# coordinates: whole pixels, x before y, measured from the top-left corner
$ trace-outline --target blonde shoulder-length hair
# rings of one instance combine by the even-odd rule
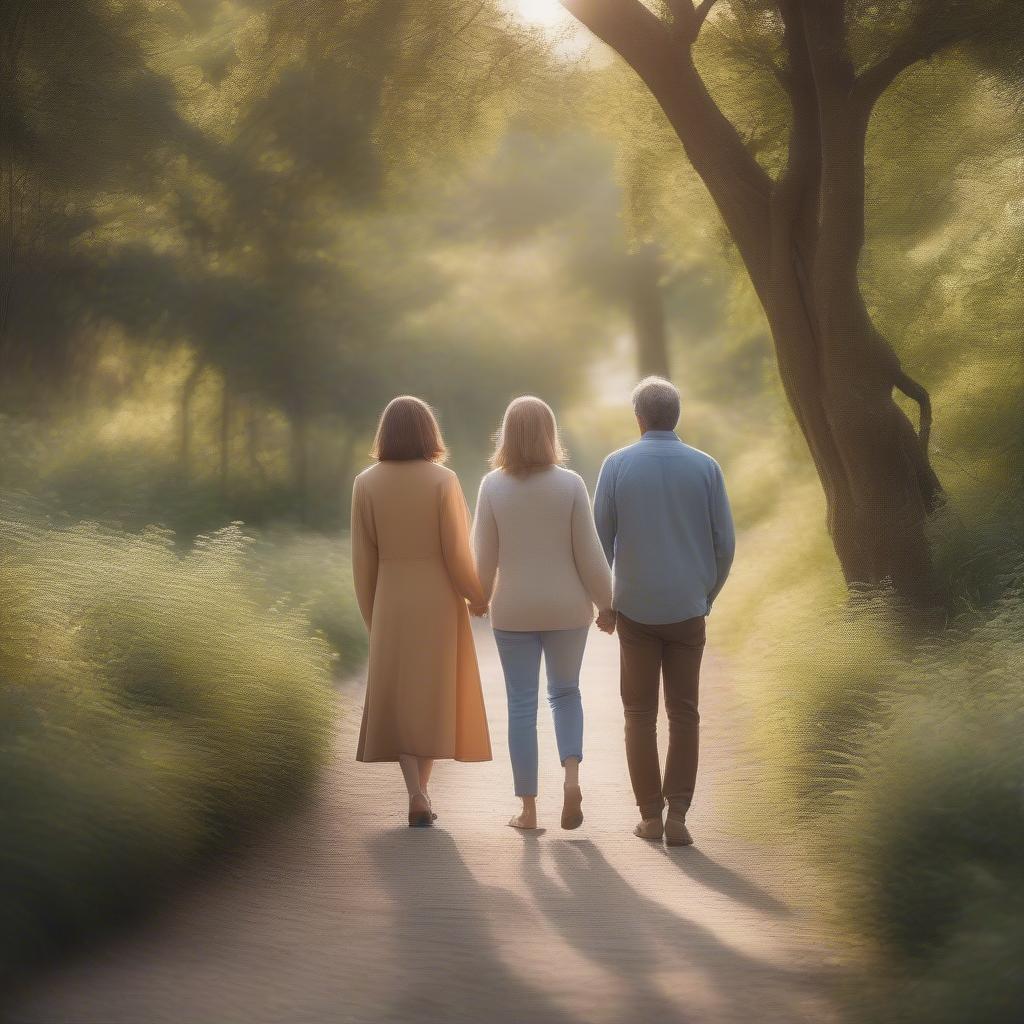
[[[522,396],[513,400],[506,409],[496,440],[496,447],[489,464],[496,469],[502,469],[513,475],[522,476],[537,470],[564,463],[566,455],[561,443],[554,413],[548,404],[535,396]]]

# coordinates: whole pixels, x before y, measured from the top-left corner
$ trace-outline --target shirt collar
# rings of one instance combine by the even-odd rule
[[[670,430],[654,430],[652,429],[645,432],[642,436],[642,440],[669,440],[678,441],[679,439],[676,433]]]

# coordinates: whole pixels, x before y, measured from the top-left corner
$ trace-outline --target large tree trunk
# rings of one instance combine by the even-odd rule
[[[566,7],[629,62],[652,92],[678,136],[691,163],[706,184],[739,251],[769,321],[784,389],[816,467],[826,497],[828,527],[845,577],[851,585],[890,582],[903,597],[917,604],[929,603],[933,592],[926,523],[942,492],[926,453],[931,411],[926,391],[906,375],[891,347],[872,325],[861,295],[857,269],[864,236],[864,146],[872,98],[859,96],[845,48],[841,3],[811,4],[780,0],[790,61],[788,87],[794,107],[788,166],[776,182],[769,179],[710,96],[693,63],[691,47],[712,0],[694,8],[690,0],[673,0],[677,21],[669,26],[636,0],[562,0]],[[919,434],[893,400],[894,387],[904,391],[922,407]]]
[[[891,581],[896,590],[915,604],[929,603],[932,593],[927,523],[941,492],[928,464],[918,434],[892,399],[892,387],[879,382],[885,375],[871,372],[857,377],[841,369],[823,368],[810,356],[816,342],[806,311],[807,296],[796,274],[778,273],[770,291],[768,309],[782,383],[810,451],[826,498],[828,528],[845,578],[849,584]]]
[[[895,353],[873,325],[861,293],[858,268],[865,235],[865,147],[873,98],[860,94],[846,44],[843,4],[800,4],[787,0],[782,4],[792,51],[804,47],[792,61],[804,60],[811,79],[803,88],[816,102],[820,160],[817,230],[812,256],[809,302],[820,336],[821,384],[826,414],[838,450],[837,474],[842,474],[850,495],[835,505],[831,518],[832,535],[848,578],[853,581],[891,579],[899,592],[919,602],[930,598],[932,587],[926,525],[942,491],[926,454],[931,412],[926,392],[906,376]],[[917,399],[921,407],[920,437],[892,398],[897,387]]]

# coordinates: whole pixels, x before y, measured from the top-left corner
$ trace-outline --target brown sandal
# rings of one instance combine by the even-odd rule
[[[423,801],[426,805],[425,809],[413,809],[413,802],[417,800],[417,797],[411,798],[408,816],[408,823],[410,827],[422,827],[431,826],[436,818],[431,809],[429,803],[425,797],[420,796],[419,799]]]

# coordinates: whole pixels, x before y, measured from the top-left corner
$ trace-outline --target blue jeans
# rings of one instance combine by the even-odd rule
[[[505,678],[508,707],[508,741],[516,796],[533,796],[537,794],[538,756],[536,727],[541,656],[544,656],[548,686],[548,699],[553,715],[559,757],[562,765],[570,756],[582,761],[583,712],[579,686],[580,669],[590,626],[580,628],[530,632],[493,629]]]

